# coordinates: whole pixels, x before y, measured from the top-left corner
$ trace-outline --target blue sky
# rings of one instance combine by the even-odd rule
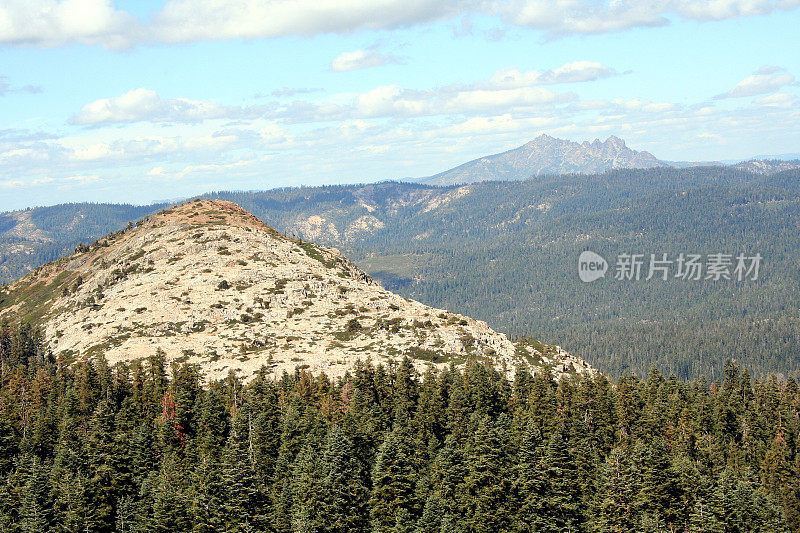
[[[757,154],[800,153],[800,0],[539,1],[323,0],[170,0],[163,2],[92,0],[0,0],[0,211],[72,201],[150,202],[219,190],[358,182],[431,175],[478,156],[516,147],[542,133],[578,141],[620,136],[633,148],[647,150],[665,160],[742,160]]]

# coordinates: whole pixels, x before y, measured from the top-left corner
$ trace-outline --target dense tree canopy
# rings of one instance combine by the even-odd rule
[[[33,329],[3,325],[0,334],[0,523],[6,532],[79,531],[461,532],[579,532],[584,531],[799,532],[800,526],[800,391],[794,380],[781,381],[773,377],[754,380],[732,362],[725,365],[718,380],[684,382],[653,369],[645,379],[628,374],[613,383],[605,375],[555,382],[520,368],[511,382],[494,370],[477,364],[418,374],[408,362],[387,367],[361,363],[336,382],[304,372],[274,376],[265,368],[247,385],[234,376],[205,385],[196,367],[169,365],[157,353],[146,360],[109,368],[102,359],[66,366],[51,358]]]

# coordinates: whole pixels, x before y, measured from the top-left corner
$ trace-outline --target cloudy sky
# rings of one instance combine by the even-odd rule
[[[431,175],[478,156],[516,147],[542,133],[579,141],[618,135],[630,145],[669,160],[721,160],[800,152],[800,0],[347,0],[0,0],[0,211],[72,201],[150,202],[221,190],[372,181]]]

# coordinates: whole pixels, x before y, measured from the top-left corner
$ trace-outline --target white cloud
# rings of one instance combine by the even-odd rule
[[[63,188],[68,185],[84,185],[97,183],[101,181],[101,178],[97,175],[77,175],[65,177],[59,180],[64,184]]]
[[[147,136],[123,136],[108,142],[92,142],[92,138],[73,138],[62,140],[59,144],[68,150],[66,156],[69,161],[81,163],[104,161],[132,160],[137,158],[158,156],[173,153],[182,149],[190,149],[187,144],[191,143],[191,137],[187,142],[179,139],[155,135]]]
[[[523,122],[512,118],[511,114],[504,114],[499,116],[481,117],[474,117],[462,122],[441,128],[430,133],[429,137],[438,137],[443,136],[456,137],[460,137],[492,133],[518,131],[523,128]]]
[[[378,87],[366,93],[356,96],[356,108],[361,116],[374,117],[394,115],[403,116],[418,116],[430,114],[433,110],[430,100],[433,96],[432,92],[423,93],[405,90],[396,85]]]
[[[93,144],[77,147],[71,157],[75,160],[84,161],[100,159],[109,156],[111,153],[111,149],[109,145],[104,143],[100,143],[96,144]]]
[[[542,106],[554,105],[571,101],[578,98],[574,93],[556,93],[540,87],[522,87],[513,89],[485,90],[476,90],[459,92],[453,99],[447,102],[445,108],[451,112],[472,113],[493,109],[505,109],[521,107]]]
[[[578,100],[573,92],[556,92],[543,87],[525,85],[532,82],[553,83],[582,80],[608,75],[614,70],[597,63],[573,62],[554,70],[534,74],[505,70],[503,75],[497,74],[490,81],[463,86],[450,86],[421,90],[406,89],[398,85],[379,86],[363,93],[339,93],[320,100],[295,100],[282,104],[274,102],[266,106],[226,106],[214,101],[193,100],[186,98],[163,99],[155,91],[141,87],[116,97],[100,99],[86,104],[71,119],[71,124],[98,127],[136,123],[169,126],[199,123],[205,121],[237,121],[245,124],[256,120],[267,121],[258,134],[263,142],[271,144],[290,142],[292,137],[283,127],[295,124],[382,118],[403,119],[449,115],[482,116],[488,112],[519,113],[540,112]],[[215,132],[211,135],[193,140],[187,147],[215,147],[240,141],[240,134],[231,130],[227,133]],[[101,146],[93,146],[74,156],[89,159],[100,153]]]
[[[665,25],[668,21],[664,16],[665,2],[619,0],[612,2],[583,2],[575,0],[523,0],[502,6],[497,4],[497,9],[515,24],[546,31],[553,37],[564,34],[579,33],[602,33],[622,30],[634,27]]]
[[[249,166],[257,162],[252,160],[241,160],[228,163],[214,163],[191,165],[187,165],[181,170],[171,174],[163,171],[162,167],[157,167],[162,171],[155,176],[165,176],[172,177],[176,179],[182,179],[189,175],[202,173],[215,175],[222,171],[227,171]],[[147,174],[153,176],[153,174]]]
[[[55,184],[58,189],[65,189],[92,184],[101,181],[100,177],[96,175],[75,175],[63,177],[54,177],[48,176],[29,179],[11,179],[0,182],[0,189],[21,189],[37,187],[47,185],[51,186]]]
[[[284,128],[274,123],[270,123],[259,129],[258,134],[265,143],[275,143],[289,140],[289,136]]]
[[[390,145],[364,145],[362,146],[358,146],[354,148],[358,151],[363,151],[368,152],[372,154],[377,155],[385,153],[392,149]]]
[[[662,26],[669,23],[669,14],[687,20],[708,21],[762,15],[778,10],[790,10],[798,7],[800,0],[609,0],[591,1],[569,0],[519,0],[511,3],[497,2],[493,4],[495,12],[503,14],[511,23],[545,31],[551,38],[571,34],[595,34],[619,31],[640,27]]]
[[[138,30],[136,19],[126,12],[115,9],[111,0],[5,0],[0,6],[0,43],[15,45],[34,45],[44,47],[52,47],[70,43],[102,44],[111,47],[127,45]]]
[[[540,87],[529,87],[489,89],[466,88],[462,89],[441,88],[422,91],[404,89],[396,85],[379,87],[369,92],[358,95],[355,102],[355,113],[362,117],[372,118],[381,117],[414,117],[462,114],[469,115],[481,114],[494,109],[512,110],[535,107],[550,107],[575,100],[577,96],[572,93],[556,93]]]
[[[498,87],[513,88],[541,85],[573,83],[592,81],[618,74],[615,70],[598,62],[588,61],[573,61],[565,64],[553,70],[539,71],[540,70],[520,71],[514,67],[496,71],[490,80],[490,84]]]
[[[123,10],[116,9],[112,0],[5,0],[0,7],[0,44],[50,47],[73,43],[100,44],[107,47],[120,48],[140,43],[167,43],[268,38],[292,35],[313,35],[329,33],[348,33],[361,29],[386,29],[411,26],[426,22],[454,16],[476,4],[480,0],[457,0],[449,3],[436,0],[352,0],[345,2],[334,0],[168,0],[150,20],[140,20]]]
[[[456,19],[473,14],[500,15],[508,24],[528,27],[545,32],[550,38],[571,34],[593,34],[626,30],[631,28],[666,25],[672,16],[686,20],[708,21],[761,15],[779,10],[790,10],[798,7],[800,0],[456,0],[446,2],[439,0],[290,0],[169,0],[149,19],[141,20],[114,6],[113,0],[5,0],[0,7],[0,43],[11,45],[50,47],[73,43],[98,44],[106,47],[119,48],[142,43],[176,43],[238,39],[256,39],[295,35],[343,34],[361,30],[378,30],[413,26],[444,19]]]
[[[444,2],[437,0],[351,0],[347,2],[331,0],[169,0],[156,17],[153,28],[156,40],[168,42],[183,42],[243,38],[248,39],[295,35],[313,35],[327,33],[346,33],[361,29],[382,29],[413,25],[455,15],[470,4],[462,1]]]
[[[223,107],[211,101],[201,101],[182,98],[163,100],[155,91],[144,88],[140,88],[129,91],[121,96],[97,100],[85,105],[78,114],[71,118],[71,123],[79,125],[94,125],[146,121],[163,123],[170,122],[196,122],[201,120],[227,117],[231,115],[231,109]]]
[[[270,92],[270,96],[281,98],[284,97],[291,97],[296,96],[302,94],[307,94],[321,91],[321,88],[297,88],[283,87],[283,88]],[[259,97],[264,97],[263,93],[256,96]]]
[[[797,100],[796,96],[786,93],[776,93],[769,95],[755,99],[754,102],[761,105],[771,107],[783,107],[787,108],[793,106]]]
[[[721,20],[741,17],[762,15],[777,10],[788,10],[798,7],[800,3],[796,0],[682,0],[676,4],[676,10],[686,18],[697,20]]]
[[[330,69],[335,72],[341,72],[380,66],[390,63],[395,63],[399,60],[393,56],[385,55],[376,50],[368,49],[360,49],[350,52],[343,52],[331,62]]]
[[[213,133],[213,134],[200,136],[187,139],[184,145],[188,149],[193,150],[198,149],[205,150],[216,149],[220,149],[230,145],[238,141],[238,137],[235,135],[229,135]]]
[[[653,102],[646,100],[635,98],[632,99],[616,98],[612,100],[612,104],[618,108],[631,112],[660,113],[674,111],[678,110],[681,107],[676,104],[669,102]]]
[[[745,97],[771,93],[787,85],[794,83],[795,77],[780,67],[766,66],[760,69],[755,73],[736,84],[731,90],[716,97],[717,99]]]

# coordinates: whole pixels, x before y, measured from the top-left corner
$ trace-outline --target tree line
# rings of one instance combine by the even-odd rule
[[[275,376],[265,365],[248,384],[233,375],[206,384],[197,365],[167,365],[163,354],[111,367],[101,358],[68,366],[48,354],[41,335],[28,326],[0,326],[0,530],[8,532],[141,532],[210,531],[435,533],[440,532],[800,532],[800,392],[794,380],[751,379],[747,371],[728,361],[719,380],[682,381],[653,370],[643,379],[628,373],[614,382],[604,375],[555,381],[520,367],[511,381],[490,367],[477,364],[418,373],[409,360],[383,366],[361,362],[339,380],[300,371]]]

